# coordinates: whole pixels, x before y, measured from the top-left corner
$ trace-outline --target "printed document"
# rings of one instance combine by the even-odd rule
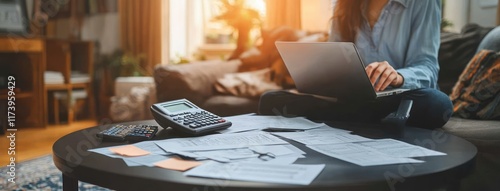
[[[303,117],[298,117],[288,118],[281,116],[266,116],[269,118],[270,122],[269,126],[270,128],[279,129],[286,129],[303,130],[307,130],[316,128],[326,125],[323,123],[317,123],[309,120]]]
[[[333,128],[328,126],[324,126],[316,129],[307,130],[302,132],[276,132],[272,133],[272,134],[299,142],[306,145],[323,144],[331,144],[352,142],[369,141],[371,139],[356,135],[350,134],[350,131],[339,129]]]
[[[240,115],[236,116],[225,117],[225,119],[232,122],[232,126],[229,128],[218,132],[225,134],[241,132],[255,130],[259,130],[268,128],[279,129],[284,129],[305,130],[317,128],[326,125],[323,123],[316,123],[309,120],[303,117],[297,117],[289,118],[281,116],[270,116],[248,115]]]
[[[190,152],[197,156],[206,158],[221,162],[234,162],[234,160],[253,158],[258,158],[260,154],[266,154],[271,155],[275,157],[283,156],[287,155],[288,156],[300,157],[303,156],[304,152],[297,148],[293,148],[292,149],[293,145],[267,145],[263,146],[251,146],[247,148],[226,149],[218,150],[198,151]]]
[[[224,179],[248,181],[252,181],[274,183],[290,184],[309,185],[318,175],[324,168],[325,164],[312,165],[284,164],[250,163],[219,163],[211,161],[183,173],[187,176],[192,176]]]
[[[333,144],[311,145],[306,146],[316,151],[332,157],[362,166],[388,165],[389,164],[414,163],[423,163],[424,161],[409,158],[395,157],[390,156],[358,144],[356,143],[344,143],[340,144]]]
[[[269,123],[268,116],[246,115],[240,115],[236,116],[224,117],[224,118],[232,123],[231,127],[227,129],[219,131],[221,133],[225,134],[230,133],[234,133],[247,131],[258,130],[269,127]]]
[[[357,143],[363,146],[368,147],[392,157],[415,157],[434,156],[447,155],[444,153],[432,150],[422,147],[410,144],[400,141],[392,139],[381,139],[379,140],[375,140],[364,142]]]
[[[178,138],[165,140],[161,141],[157,141],[156,144],[164,150],[169,152],[184,151],[193,151],[216,150],[224,149],[241,148],[252,146],[267,145],[288,144],[287,142],[280,139],[265,132],[242,132],[244,133],[226,134],[221,134],[209,135],[200,137],[188,138]]]
[[[128,162],[139,164],[143,166],[147,166],[152,167],[154,166],[154,163],[165,160],[170,158],[171,157],[160,155],[155,154],[151,154],[149,155],[136,157],[132,157],[124,158],[122,159],[128,164],[130,163]]]
[[[149,152],[152,153],[160,155],[170,155],[171,153],[166,152],[155,144],[155,141],[141,141],[143,142],[134,143],[133,145],[139,148]]]

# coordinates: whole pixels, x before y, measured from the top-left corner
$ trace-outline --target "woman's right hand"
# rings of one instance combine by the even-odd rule
[[[382,91],[386,89],[389,85],[396,88],[402,86],[404,81],[404,78],[386,61],[382,61],[384,62],[374,62],[369,64],[365,69],[366,72],[376,92],[377,91]]]

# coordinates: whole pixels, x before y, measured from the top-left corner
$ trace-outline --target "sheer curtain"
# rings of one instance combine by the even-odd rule
[[[301,22],[301,0],[266,0],[266,19],[264,27],[268,29],[275,28],[281,26],[287,26],[291,27],[295,29],[302,29]]]
[[[120,25],[121,31],[121,46],[124,51],[135,55],[142,54],[146,56],[145,62],[141,64],[148,72],[152,73],[155,64],[161,63],[161,0],[148,0],[144,1],[130,0],[120,0],[119,3]]]

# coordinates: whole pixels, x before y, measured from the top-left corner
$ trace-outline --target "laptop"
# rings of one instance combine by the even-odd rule
[[[380,97],[395,95],[410,89],[391,89],[379,92],[375,91],[365,71],[365,67],[357,49],[354,43],[346,42],[285,42],[277,41],[275,44],[291,76],[295,83],[297,90],[301,93],[316,95],[320,97],[334,98],[338,100],[356,101],[359,100],[374,100]]]

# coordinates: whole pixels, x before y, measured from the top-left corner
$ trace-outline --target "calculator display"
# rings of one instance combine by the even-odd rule
[[[185,110],[190,109],[192,109],[192,107],[185,103],[181,103],[172,105],[164,106],[165,109],[171,112],[176,112]]]

